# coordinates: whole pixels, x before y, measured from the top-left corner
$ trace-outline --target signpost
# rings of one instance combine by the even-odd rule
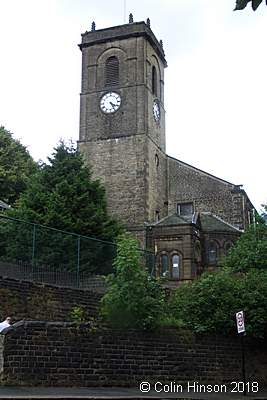
[[[245,332],[245,327],[244,316],[244,312],[242,311],[240,311],[236,313],[237,330],[239,334],[240,333]]]
[[[237,329],[238,334],[241,333],[243,333],[242,338],[242,355],[243,373],[243,377],[244,391],[243,393],[245,397],[246,395],[246,385],[245,366],[245,362],[244,343],[244,336],[246,335],[245,326],[245,316],[243,311],[240,311],[236,313],[236,317]]]

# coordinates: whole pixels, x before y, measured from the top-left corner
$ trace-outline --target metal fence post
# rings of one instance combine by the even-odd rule
[[[78,236],[78,247],[77,251],[78,249],[77,260],[77,286],[79,289],[80,285],[80,236]]]
[[[31,273],[33,278],[34,271],[35,255],[35,248],[36,232],[36,224],[33,225],[33,229],[32,246],[32,259],[31,261],[32,269]]]

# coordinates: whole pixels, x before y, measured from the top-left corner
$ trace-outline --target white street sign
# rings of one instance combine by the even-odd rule
[[[237,330],[239,334],[240,333],[245,332],[245,328],[244,313],[243,311],[240,311],[236,313]]]

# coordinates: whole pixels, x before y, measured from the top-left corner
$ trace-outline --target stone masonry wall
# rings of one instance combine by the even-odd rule
[[[216,334],[207,334],[197,335],[190,330],[178,328],[162,328],[155,332],[131,330],[127,332],[94,327],[88,324],[32,322],[19,323],[4,331],[4,342],[1,355],[3,372],[0,376],[2,385],[82,386],[127,386],[138,387],[142,381],[146,381],[153,385],[157,382],[164,384],[176,383],[184,387],[189,383],[219,385],[225,385],[231,389],[231,381],[242,382],[242,372],[241,341],[237,333],[227,336]],[[261,389],[266,388],[267,381],[266,364],[266,344],[263,340],[245,345],[247,382],[257,382]]]
[[[245,192],[231,183],[227,182],[173,158],[169,157],[168,161],[169,165],[169,213],[177,212],[177,204],[185,202],[194,202],[194,211],[204,212],[208,211],[217,215],[240,229],[244,229],[248,220],[248,215],[253,207]]]
[[[166,158],[163,152],[158,149],[148,136],[143,134],[128,137],[122,137],[105,140],[97,140],[89,142],[79,142],[79,149],[83,154],[86,160],[93,164],[93,178],[101,178],[102,184],[106,186],[108,202],[108,211],[111,216],[125,222],[126,228],[131,231],[139,230],[139,245],[142,249],[146,247],[145,238],[146,232],[144,228],[144,222],[149,222],[154,221],[156,209],[161,217],[166,214],[167,210],[164,204],[167,198],[167,191],[166,178],[167,173]],[[156,155],[159,161],[158,166],[156,163]]]
[[[83,310],[84,316],[86,320],[97,315],[99,301],[103,294],[94,292],[87,290],[73,289],[46,284],[40,284],[28,281],[23,281],[16,279],[8,278],[0,276],[0,315],[1,321],[10,315],[14,323],[23,319],[30,320],[62,321],[72,321],[71,312],[77,307]]]

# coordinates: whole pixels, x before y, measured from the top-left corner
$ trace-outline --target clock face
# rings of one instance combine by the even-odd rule
[[[100,107],[103,112],[107,114],[110,114],[115,112],[120,108],[121,104],[121,98],[119,94],[115,92],[108,92],[101,97],[100,103]]]
[[[156,122],[159,122],[160,118],[160,111],[159,102],[156,100],[154,100],[153,103],[153,112],[154,118]]]

